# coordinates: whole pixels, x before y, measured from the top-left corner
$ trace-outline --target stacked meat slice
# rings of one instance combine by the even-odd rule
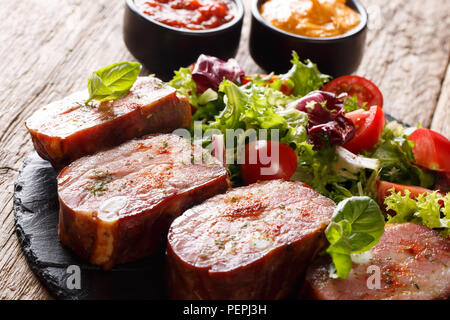
[[[308,269],[305,285],[302,296],[309,299],[342,300],[366,299],[370,300],[389,299],[427,300],[436,299],[450,299],[450,241],[444,238],[436,231],[421,225],[412,223],[403,224],[387,224],[383,235],[379,243],[368,253],[364,254],[366,258],[357,258],[347,279],[333,279],[329,277],[329,260],[325,257],[319,259]]]
[[[178,97],[175,89],[162,83],[159,79],[152,77],[140,77],[136,82],[128,94],[117,100],[100,104],[94,101],[87,104],[85,102],[88,97],[87,91],[76,93],[60,101],[55,102],[37,111],[27,120],[26,125],[31,135],[36,150],[42,158],[50,161],[58,171],[71,162],[85,155],[93,154],[107,147],[116,146],[125,141],[151,133],[163,132],[168,133],[178,128],[189,127],[191,120],[191,113],[190,106],[186,99]]]
[[[186,209],[228,189],[230,185],[226,169],[215,159],[199,147],[182,138],[172,134],[149,135],[141,139],[130,141],[112,149],[79,159],[61,171],[58,177],[58,191],[60,206],[59,236],[62,242],[73,249],[77,254],[95,264],[108,269],[117,263],[132,261],[149,255],[163,248],[166,241],[167,232],[171,222]],[[203,159],[193,161],[195,155],[199,155]]]
[[[169,231],[167,252],[169,297],[176,299],[279,299],[286,298],[294,289],[310,262],[326,243],[322,232],[329,222],[335,206],[333,201],[320,195],[310,188],[299,182],[277,180],[235,189],[223,195],[219,195],[187,211],[173,223]]]

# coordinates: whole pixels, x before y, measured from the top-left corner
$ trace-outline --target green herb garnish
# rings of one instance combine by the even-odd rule
[[[215,245],[219,247],[220,249],[224,249],[225,248],[225,244],[224,242],[220,240],[216,240],[215,243]]]
[[[313,63],[309,60],[305,60],[304,63],[301,62],[297,53],[293,50],[291,63],[293,65],[289,72],[283,75],[280,75],[280,79],[288,81],[290,88],[291,86],[294,90],[293,94],[296,96],[304,96],[310,92],[317,89],[321,87],[332,78],[327,75],[320,72],[316,64]]]
[[[141,69],[141,64],[134,62],[122,62],[120,63],[116,63],[100,69],[92,73],[92,74],[88,81],[88,85],[89,97],[86,104],[93,100],[96,100],[102,102],[113,100],[117,100],[127,94],[137,79]]]
[[[352,266],[351,254],[364,252],[369,250],[378,243],[384,231],[385,219],[379,207],[375,201],[368,197],[352,197],[340,202],[334,212],[331,222],[327,228],[325,234],[330,244],[326,252],[331,256],[337,277],[345,279],[348,275]]]
[[[108,171],[104,171],[95,169],[93,169],[94,176],[95,182],[94,182],[89,186],[84,189],[92,194],[92,195],[97,196],[102,196],[108,191],[108,187],[107,186],[113,179],[113,178],[109,173]]]

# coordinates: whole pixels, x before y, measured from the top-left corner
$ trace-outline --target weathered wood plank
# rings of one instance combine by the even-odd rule
[[[12,208],[13,185],[24,158],[33,149],[23,123],[37,108],[86,85],[86,79],[91,71],[110,63],[123,60],[132,60],[122,41],[122,21],[123,1],[96,0],[88,3],[80,0],[40,0],[16,1],[0,0],[0,44],[0,68],[3,74],[0,78],[0,98],[2,102],[0,116],[0,299],[46,299],[50,297],[30,271],[22,254],[15,235]],[[376,14],[380,8],[382,22],[372,19],[381,29],[372,28],[369,33],[367,50],[358,73],[371,79],[381,87],[385,97],[387,111],[402,120],[413,124],[419,121],[425,126],[431,125],[449,136],[450,115],[448,102],[450,93],[450,71],[441,89],[449,56],[450,34],[450,3],[437,0],[429,0],[425,6],[421,1],[381,0],[362,0]],[[247,11],[241,44],[237,59],[248,73],[261,72],[248,55],[248,38],[251,0],[245,0]],[[430,122],[440,94],[435,119]]]
[[[450,46],[450,1],[430,0],[425,3],[420,1],[386,0],[362,0],[372,15],[370,31],[368,35],[366,52],[357,74],[365,76],[377,84],[383,93],[385,102],[385,111],[397,118],[413,126],[419,122],[426,127],[430,126],[438,98],[441,91],[441,82],[444,77],[449,58]],[[450,121],[449,113],[441,121],[445,123]]]
[[[445,136],[450,139],[450,63],[447,69],[446,76],[441,89],[441,92],[438,103],[436,108],[431,126],[431,128],[441,133]]]

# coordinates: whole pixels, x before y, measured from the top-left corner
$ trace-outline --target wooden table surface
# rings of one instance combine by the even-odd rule
[[[37,108],[86,86],[87,79],[92,71],[114,62],[133,59],[122,42],[122,29],[123,0],[99,0],[93,1],[69,0],[36,0],[18,1],[0,0],[0,73],[0,174],[0,299],[47,299],[51,298],[30,270],[22,253],[14,231],[13,196],[14,183],[25,157],[32,149],[30,138],[24,127],[24,122]],[[450,71],[449,64],[450,42],[450,1],[434,0],[423,1],[409,0],[362,0],[369,12],[370,20],[366,52],[360,67],[356,73],[372,80],[381,87],[385,100],[385,110],[394,117],[410,124],[420,123],[439,131],[450,138]],[[247,43],[249,28],[250,0],[245,0],[247,13],[237,60],[249,74],[260,71],[249,56]]]

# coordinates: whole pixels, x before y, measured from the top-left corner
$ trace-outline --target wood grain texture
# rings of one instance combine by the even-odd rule
[[[437,106],[435,112],[431,126],[431,128],[439,132],[444,134],[448,138],[450,138],[450,67],[447,68],[446,76],[441,88],[441,92]]]
[[[22,254],[14,232],[14,220],[12,210],[12,198],[14,183],[24,158],[33,148],[24,126],[24,121],[39,107],[85,86],[90,72],[113,62],[133,59],[126,49],[122,39],[122,17],[124,0],[99,0],[86,2],[81,0],[39,0],[17,1],[0,0],[0,71],[0,98],[2,102],[0,116],[0,299],[49,299],[49,295],[30,271]],[[450,37],[450,2],[438,0],[420,1],[388,0],[362,0],[369,9],[371,23],[365,56],[357,73],[372,79],[382,89],[385,99],[387,112],[411,125],[419,121],[425,126],[431,126],[450,137],[449,122],[450,73],[448,69]],[[247,11],[237,60],[249,74],[261,71],[248,56],[248,41],[250,6],[251,0],[245,0]]]
[[[434,111],[441,92],[441,84],[445,74],[449,60],[450,40],[450,2],[437,0],[424,1],[380,0],[373,1],[362,0],[371,15],[366,51],[357,74],[365,76],[378,85],[383,93],[385,102],[385,110],[394,117],[411,125],[415,125],[419,122],[425,127],[429,127],[432,122]],[[450,129],[448,125],[441,128],[443,134],[450,138]],[[449,124],[450,116],[448,112],[445,118],[441,118],[435,121]]]

